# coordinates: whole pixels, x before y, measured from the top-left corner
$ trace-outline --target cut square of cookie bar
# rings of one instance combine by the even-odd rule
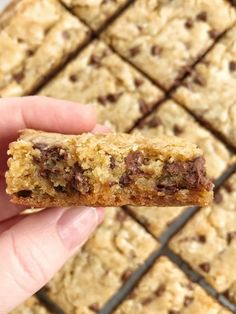
[[[156,103],[163,97],[163,93],[131,66],[110,50],[107,45],[100,41],[96,41],[91,44],[73,61],[50,82],[41,90],[40,94],[57,98],[66,99],[83,103],[90,103],[96,106],[98,113],[98,120],[102,123],[108,121],[115,126],[118,131],[125,131],[133,126],[134,123],[144,114],[151,110]]]
[[[236,252],[236,174],[234,174],[220,189],[215,195],[215,200],[213,205],[200,210],[173,239],[170,244],[172,249],[190,264],[192,268],[201,273],[212,286],[219,292],[223,292],[228,293],[232,301],[236,303],[236,274],[235,270]]]
[[[67,135],[30,130],[26,130],[17,141],[10,144],[9,152],[10,157],[8,162],[9,170],[6,174],[7,184],[7,191],[11,196],[13,202],[37,207],[81,205],[96,206],[109,206],[134,205],[145,206],[206,205],[211,202],[213,185],[206,176],[205,161],[201,151],[197,146],[177,137],[164,137],[150,138],[139,135],[121,133],[97,134],[86,133],[79,135]]]
[[[213,314],[230,314],[231,312],[224,308],[209,296],[201,287],[196,284],[192,283],[180,269],[166,257],[161,257],[156,261],[154,265],[141,280],[138,285],[118,308],[114,313],[117,314],[140,314],[142,313],[155,314],[159,313],[164,314],[178,314],[182,313],[187,314]]]
[[[235,91],[236,77],[236,25],[220,40],[213,48],[195,68],[193,72],[177,90],[174,94],[174,98],[189,109],[223,137],[232,145],[236,148],[236,95]]]
[[[224,0],[211,1],[205,0],[196,1],[192,0],[187,1],[183,0],[177,0],[173,1],[167,0],[160,1],[152,0],[138,0],[119,18],[108,28],[104,35],[105,40],[110,44],[122,55],[151,77],[162,86],[166,89],[168,89],[175,85],[192,64],[194,64],[199,57],[203,55],[220,34],[232,25],[236,18],[235,14],[235,10],[228,1]]]
[[[71,14],[56,0],[24,0],[20,2],[16,2],[16,8],[14,14],[8,18],[0,34],[0,53],[1,57],[0,66],[0,97],[27,95],[31,93],[51,74],[83,43],[89,35],[89,31],[87,27],[75,17]]]
[[[33,297],[30,298],[21,305],[17,307],[12,311],[8,314],[52,314],[49,310],[44,307],[37,299],[37,298],[33,296]]]
[[[62,308],[67,313],[79,313],[88,314],[97,313],[102,307],[118,290],[131,275],[134,270],[145,261],[148,256],[158,247],[158,242],[137,223],[124,213],[123,209],[116,208],[107,208],[104,222],[98,229],[94,235],[76,255],[72,257],[47,285],[48,291],[48,296]]]
[[[185,109],[178,105],[174,101],[170,100],[160,105],[157,109],[139,124],[138,128],[133,131],[133,133],[140,133],[147,137],[156,137],[164,135],[168,135],[171,136],[176,135],[187,139],[198,145],[203,150],[206,161],[206,166],[207,172],[210,178],[215,179],[220,176],[232,160],[231,154],[221,142],[217,139],[207,130],[198,124],[190,114]],[[165,230],[186,208],[180,207],[153,207],[134,207],[130,206],[129,208],[132,213],[151,233],[157,237],[159,237]]]
[[[102,26],[119,10],[130,0],[117,0],[113,1],[107,0],[70,0],[60,0],[70,9],[82,20],[94,30],[98,29]]]

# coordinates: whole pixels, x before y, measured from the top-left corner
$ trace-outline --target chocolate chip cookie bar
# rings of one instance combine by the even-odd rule
[[[203,289],[196,284],[192,283],[181,270],[166,257],[161,257],[154,265],[148,273],[147,273],[134,290],[118,308],[115,312],[115,314],[144,314],[142,313],[154,314],[158,313],[165,314],[178,314],[182,313],[187,314],[213,314],[230,314],[231,312],[225,309],[208,295],[206,293]]]
[[[48,84],[41,90],[40,94],[56,98],[66,99],[83,103],[89,103],[95,105],[97,110],[99,123],[107,123],[113,126],[119,131],[125,131],[131,128],[140,117],[150,111],[157,102],[163,97],[163,93],[149,81],[127,63],[109,49],[108,46],[100,41],[95,41],[88,46],[81,54],[62,71]]]
[[[87,27],[75,17],[71,14],[56,0],[25,0],[15,3],[15,8],[14,15],[8,15],[2,23],[3,27],[0,33],[0,54],[1,58],[0,65],[0,97],[19,96],[30,94],[52,73],[67,59],[69,55],[77,49],[85,40],[89,35],[89,31]]]
[[[198,58],[204,54],[210,46],[218,37],[223,32],[235,22],[236,17],[235,10],[228,1],[224,0],[211,1],[205,0],[196,1],[192,0],[187,1],[183,0],[177,0],[173,1],[169,0],[158,1],[150,0],[138,0],[119,18],[109,27],[104,36],[105,40],[115,48],[119,53],[145,72],[163,87],[169,90],[173,85],[178,84],[179,79],[186,73],[191,65],[195,63]]]
[[[10,144],[9,153],[10,157],[8,162],[9,170],[6,175],[7,185],[7,193],[11,195],[13,202],[21,204],[39,207],[79,205],[98,206],[114,206],[127,205],[152,206],[157,205],[161,206],[188,205],[206,205],[211,202],[213,185],[206,176],[205,161],[201,151],[197,146],[177,137],[164,137],[150,138],[139,135],[132,135],[123,133],[111,134],[97,134],[67,135],[29,130],[25,130],[17,142]]]
[[[36,298],[37,297],[32,297],[29,299],[21,305],[9,313],[10,314],[51,314],[51,312],[44,307]]]
[[[192,111],[201,119],[228,141],[228,143],[236,147],[236,96],[235,92],[236,76],[236,26],[234,26],[214,47],[196,67],[192,74],[191,74],[177,90],[174,94],[175,99]]]
[[[148,256],[158,247],[158,242],[137,223],[125,214],[124,210],[117,208],[108,208],[106,211],[105,219],[94,235],[77,254],[68,261],[47,286],[48,296],[55,302],[67,313],[76,313],[91,314],[98,313],[102,307],[118,290],[131,275],[136,268],[143,263]]]
[[[232,301],[236,303],[236,273],[235,269],[236,251],[236,174],[234,174],[221,188],[215,195],[214,204],[203,209],[193,217],[181,231],[175,236],[171,242],[171,248],[191,265],[191,267],[200,272],[213,287],[219,292],[225,293]]]
[[[117,0],[113,1],[107,0],[70,0],[60,0],[70,9],[82,20],[94,30],[96,30],[101,27],[105,23],[120,9],[130,0]]]

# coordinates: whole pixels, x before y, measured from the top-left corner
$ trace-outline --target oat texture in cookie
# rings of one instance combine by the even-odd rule
[[[89,45],[86,49],[47,85],[41,90],[40,94],[57,98],[66,99],[83,103],[87,103],[94,104],[98,110],[98,122],[112,124],[119,131],[124,131],[132,127],[135,122],[144,114],[150,111],[153,107],[162,97],[163,93],[148,80],[144,77],[131,66],[125,62],[117,55],[110,50],[107,45],[98,40]]]
[[[236,25],[220,40],[213,48],[195,68],[193,72],[176,91],[174,95],[176,99],[190,110],[191,110],[201,119],[228,141],[232,145],[236,148],[236,96],[235,92],[236,76]]]
[[[67,262],[60,272],[59,271],[48,285],[48,294],[53,301],[57,302],[62,309],[67,313],[78,313],[88,314],[97,313],[107,301],[125,282],[132,274],[135,269],[157,248],[158,244],[141,226],[124,213],[123,209],[118,208],[107,208],[104,222],[99,228],[94,235],[79,252]]]
[[[198,58],[203,55],[220,34],[232,25],[235,20],[235,10],[228,1],[222,0],[211,1],[207,0],[174,0],[176,1],[164,0],[160,1],[154,0],[138,0],[119,18],[111,25],[105,33],[104,38],[121,54],[146,73],[162,86],[166,89],[168,89],[177,84],[179,80],[188,70],[191,65],[195,63]]]
[[[174,251],[180,255],[196,270],[201,273],[212,286],[219,292],[225,293],[232,301],[236,303],[236,274],[235,270],[236,250],[236,173],[215,193],[214,205],[201,209],[173,239],[171,242],[171,246]]]
[[[71,14],[56,0],[24,0],[16,4],[14,15],[8,17],[4,23],[4,27],[2,27],[0,35],[0,97],[20,96],[32,93],[44,80],[48,76],[55,70],[67,59],[69,55],[83,43],[88,36],[88,28],[77,18]]]
[[[8,314],[53,314],[48,310],[41,304],[39,302],[36,298],[37,297],[31,297],[21,305],[17,307],[12,311]]]
[[[225,309],[209,296],[206,293],[203,289],[196,284],[192,283],[181,270],[166,257],[161,257],[140,281],[138,285],[118,308],[115,312],[115,314],[141,314],[146,313],[151,314],[155,314],[159,313],[164,314],[178,314],[182,313],[187,314],[213,314],[230,314],[230,312]]]
[[[96,30],[102,26],[120,9],[130,0],[74,0],[60,0],[80,18],[94,30]]]

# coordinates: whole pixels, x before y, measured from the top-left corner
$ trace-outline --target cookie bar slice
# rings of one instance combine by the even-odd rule
[[[61,66],[76,49],[84,43],[89,36],[89,29],[77,18],[70,14],[57,0],[23,0],[13,2],[11,9],[15,13],[11,15],[8,11],[3,13],[2,20],[0,18],[0,54],[1,58],[0,65],[0,97],[20,96],[33,93],[45,80],[49,76],[60,66]]]
[[[34,296],[28,299],[28,300],[21,305],[17,307],[12,311],[8,314],[51,314],[48,309],[46,309]]]
[[[71,62],[52,80],[40,91],[40,95],[69,100],[87,104],[88,103],[95,106],[98,114],[98,122],[105,123],[114,126],[117,131],[124,132],[132,128],[136,121],[149,112],[163,97],[163,92],[131,66],[124,61],[105,44],[99,40],[94,41],[81,53]],[[91,82],[96,82],[96,84],[91,84]]]
[[[219,292],[224,293],[236,304],[236,274],[235,270],[236,250],[236,173],[218,190],[215,196],[213,205],[203,209],[194,216],[187,224],[173,239],[170,244],[172,249],[191,265],[192,268],[201,273],[210,284]]]
[[[45,206],[80,204],[94,206],[115,206],[128,204],[135,205],[162,205],[166,206],[195,204],[206,205],[212,200],[212,183],[207,179],[202,152],[197,146],[177,137],[146,138],[140,135],[132,135],[119,133],[115,134],[98,134],[66,135],[30,130],[26,130],[17,142],[11,143],[9,151],[10,158],[8,164],[10,168],[6,175],[8,187],[7,191],[12,197],[13,202],[26,205],[47,207]]]
[[[168,89],[177,84],[182,76],[188,71],[190,66],[195,63],[198,58],[202,56],[217,38],[219,35],[232,26],[236,19],[235,11],[228,1],[224,0],[217,0],[217,6],[214,1],[202,0],[177,0],[173,1],[169,0],[156,1],[152,0],[138,0],[123,14],[111,24],[105,32],[103,36],[107,42],[113,46],[115,50],[151,77],[163,87]]]
[[[178,314],[182,313],[187,314],[198,314],[202,313],[207,314],[230,314],[231,312],[224,308],[214,300],[200,287],[196,284],[191,282],[179,268],[166,257],[160,257],[151,269],[143,278],[138,285],[118,308],[115,312],[115,314],[144,314],[142,313],[154,314],[158,313],[165,314]]]
[[[75,14],[88,25],[94,30],[98,29],[102,26],[118,11],[130,0],[118,0],[112,1],[108,0],[85,0],[87,1],[81,0],[61,0],[68,8],[72,10],[74,14]]]
[[[56,303],[67,313],[76,313],[91,314],[98,313],[104,305],[119,289],[129,278],[132,274],[159,246],[158,242],[136,222],[121,209],[122,208],[106,208],[105,218],[103,223],[79,252],[69,260],[47,285],[47,292],[49,297]]]

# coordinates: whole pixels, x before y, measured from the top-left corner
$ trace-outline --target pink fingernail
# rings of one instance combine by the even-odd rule
[[[99,212],[101,211],[95,208],[87,207],[77,207],[75,208],[71,208],[66,211],[59,220],[57,224],[58,232],[65,246],[70,250],[74,249],[80,246],[86,241],[96,228],[102,219],[100,216],[103,214]]]

